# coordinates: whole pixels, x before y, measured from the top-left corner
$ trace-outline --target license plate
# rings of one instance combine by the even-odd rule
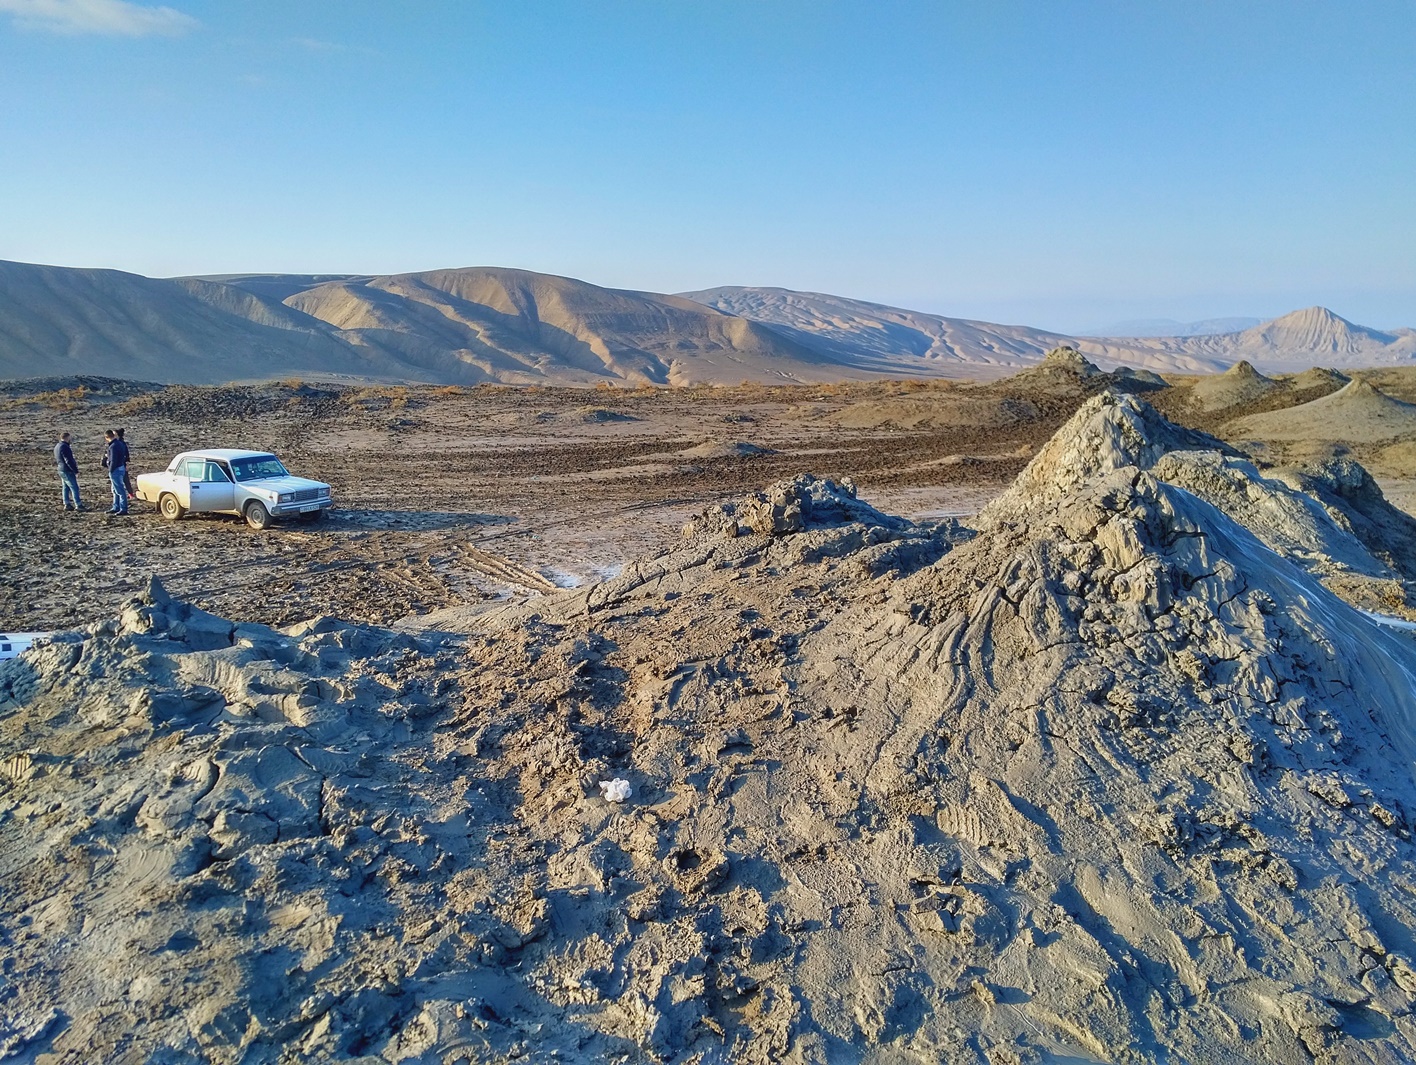
[[[299,508],[299,513],[308,513],[320,509],[318,505],[303,506]]]

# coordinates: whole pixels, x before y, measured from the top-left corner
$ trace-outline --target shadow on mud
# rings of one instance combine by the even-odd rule
[[[464,527],[482,527],[512,524],[519,519],[505,515],[471,512],[453,512],[405,510],[336,509],[329,512],[324,520],[311,528],[326,527],[354,527],[379,529],[443,530]]]

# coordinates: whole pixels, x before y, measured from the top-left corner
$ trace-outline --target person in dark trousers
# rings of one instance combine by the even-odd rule
[[[113,429],[105,431],[107,446],[104,458],[104,464],[109,474],[114,504],[108,513],[115,516],[123,516],[128,514],[127,490],[125,481],[128,452],[126,444],[119,438]]]
[[[78,467],[72,450],[70,433],[62,432],[54,450],[55,459],[61,484],[61,498],[65,511],[81,511],[85,509],[82,505],[77,477]]]
[[[115,434],[118,440],[123,442],[125,457],[125,471],[124,478],[127,497],[130,500],[134,499],[136,495],[130,472],[128,469],[130,454],[125,436],[125,429],[121,427],[115,430]]]

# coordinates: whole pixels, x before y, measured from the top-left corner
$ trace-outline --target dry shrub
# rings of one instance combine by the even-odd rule
[[[362,411],[393,409],[397,410],[406,408],[409,402],[408,389],[404,386],[369,386],[350,390],[344,393],[342,399],[347,405]]]
[[[81,408],[86,402],[88,391],[84,386],[80,385],[73,388],[66,388],[35,394],[22,402],[32,404],[63,413],[71,413]]]

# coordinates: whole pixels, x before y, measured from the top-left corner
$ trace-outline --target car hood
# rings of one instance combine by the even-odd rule
[[[327,484],[315,480],[292,476],[284,476],[242,481],[238,482],[238,487],[283,493],[316,488],[329,488]]]

